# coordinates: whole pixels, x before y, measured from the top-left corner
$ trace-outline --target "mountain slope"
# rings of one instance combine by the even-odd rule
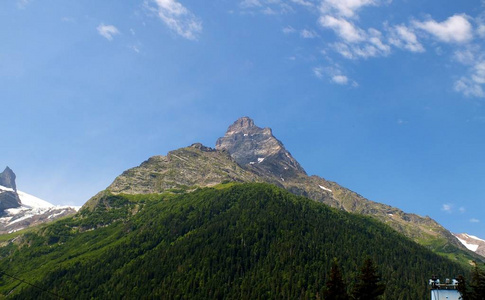
[[[339,258],[345,278],[351,287],[359,267],[367,256],[374,259],[387,285],[385,299],[425,299],[428,293],[425,283],[432,273],[443,277],[466,273],[465,269],[405,238],[385,225],[370,218],[347,213],[295,195],[269,184],[237,184],[231,183],[177,195],[169,193],[154,195],[115,195],[107,193],[100,197],[98,205],[92,210],[85,208],[77,216],[61,220],[17,239],[0,250],[1,268],[52,293],[86,299],[93,298],[111,299],[130,298],[202,299],[315,298],[322,294],[327,275],[334,257]],[[0,294],[10,294],[13,299],[36,299],[49,296],[46,292],[25,285],[4,276],[0,278]]]
[[[466,234],[467,233],[463,233],[461,234],[454,234],[462,244],[470,250],[480,255],[485,257],[485,240],[479,238],[475,236]]]
[[[304,196],[342,210],[370,216],[390,226],[415,241],[449,257],[464,262],[470,259],[480,260],[481,258],[467,249],[447,230],[431,218],[403,212],[402,210],[383,204],[371,201],[335,183],[316,176],[308,176],[304,170],[285,148],[283,144],[272,135],[271,129],[257,127],[249,117],[242,117],[230,126],[225,135],[217,140],[215,150],[198,144],[170,152],[167,156],[155,156],[140,165],[125,172],[116,178],[106,191],[116,194],[124,193],[129,194],[172,192],[185,192],[193,190],[197,187],[205,187],[228,181],[245,182],[267,182],[286,189],[294,194]],[[103,192],[88,201],[84,206],[93,209],[97,204],[98,199],[102,196]]]
[[[0,234],[12,233],[29,227],[34,226],[55,220],[75,213],[80,207],[62,206],[56,206],[46,201],[24,192],[17,190],[16,185],[16,174],[7,166],[5,171],[0,174],[0,183],[5,184],[0,186]]]

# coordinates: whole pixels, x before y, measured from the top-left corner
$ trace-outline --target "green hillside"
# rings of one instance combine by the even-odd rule
[[[433,274],[443,277],[468,274],[467,270],[413,242],[389,227],[371,218],[347,213],[290,193],[269,184],[229,184],[211,188],[200,189],[188,194],[136,195],[99,195],[98,205],[92,210],[84,209],[77,216],[65,219],[11,239],[0,244],[0,269],[12,276],[23,279],[47,291],[32,287],[4,275],[0,277],[0,294],[13,299],[52,299],[53,294],[68,298],[85,299],[138,299],[143,298],[190,299],[317,299],[322,297],[328,274],[334,257],[339,260],[344,277],[351,290],[364,259],[370,256],[377,265],[387,288],[383,299],[427,299],[427,279]]]

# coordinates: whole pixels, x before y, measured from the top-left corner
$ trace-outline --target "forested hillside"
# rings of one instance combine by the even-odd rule
[[[143,298],[190,299],[265,299],[269,298],[290,299],[314,299],[323,298],[326,281],[334,258],[338,260],[349,290],[353,288],[361,265],[367,257],[375,262],[386,288],[383,299],[427,299],[427,279],[434,274],[444,278],[469,273],[465,269],[415,243],[381,223],[368,217],[350,214],[293,194],[269,184],[226,184],[185,194],[139,195],[102,195],[96,208],[92,211],[85,209],[74,217],[65,219],[18,237],[0,243],[0,269],[8,274],[0,277],[0,294],[16,299],[49,299],[57,295],[67,298],[86,299]],[[8,276],[24,279],[38,287],[33,287],[14,279]]]

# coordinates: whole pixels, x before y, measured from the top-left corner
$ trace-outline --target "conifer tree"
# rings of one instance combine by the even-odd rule
[[[330,271],[329,278],[326,283],[326,289],[324,295],[326,300],[346,300],[350,299],[347,293],[346,285],[342,277],[338,263],[336,258],[334,258]]]
[[[458,284],[457,289],[461,296],[461,299],[464,300],[470,300],[469,295],[469,290],[467,286],[465,278],[461,275],[460,274],[457,278]]]
[[[472,272],[472,277],[470,286],[471,290],[469,299],[472,300],[485,300],[485,270],[481,269],[476,261],[475,263],[474,261],[475,266]]]
[[[378,299],[384,293],[385,289],[385,284],[381,282],[380,278],[377,274],[377,271],[372,260],[368,257],[364,262],[359,276],[358,281],[353,291],[353,295],[354,299],[359,300],[371,300]]]

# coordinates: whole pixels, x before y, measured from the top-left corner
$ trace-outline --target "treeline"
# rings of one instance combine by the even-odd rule
[[[462,297],[462,300],[485,300],[485,271],[484,266],[480,266],[477,262],[474,262],[474,267],[471,273],[471,278],[469,282],[462,276],[458,276],[458,285],[459,285],[458,289]]]
[[[269,184],[238,184],[220,189],[201,189],[192,193],[173,196],[147,196],[142,210],[139,197],[105,195],[100,208],[92,212],[86,211],[74,218],[66,219],[48,226],[40,232],[31,234],[17,247],[0,248],[1,268],[34,283],[48,291],[21,284],[5,276],[0,276],[0,294],[10,294],[13,299],[49,299],[53,293],[67,298],[86,299],[143,299],[150,298],[175,299],[332,299],[329,294],[334,258],[338,260],[342,281],[349,296],[356,296],[355,292],[366,287],[361,285],[362,266],[369,260],[379,267],[378,289],[381,299],[406,300],[426,299],[429,293],[427,283],[430,273],[444,277],[468,273],[466,269],[418,245],[386,226],[369,218],[346,213],[292,194]]]
[[[357,283],[351,293],[348,292],[346,284],[342,276],[337,259],[334,259],[330,272],[329,277],[326,283],[326,288],[324,292],[324,300],[375,300],[380,298],[384,293],[386,286],[381,280],[379,276],[372,260],[369,258],[365,260],[358,278],[357,279]]]

